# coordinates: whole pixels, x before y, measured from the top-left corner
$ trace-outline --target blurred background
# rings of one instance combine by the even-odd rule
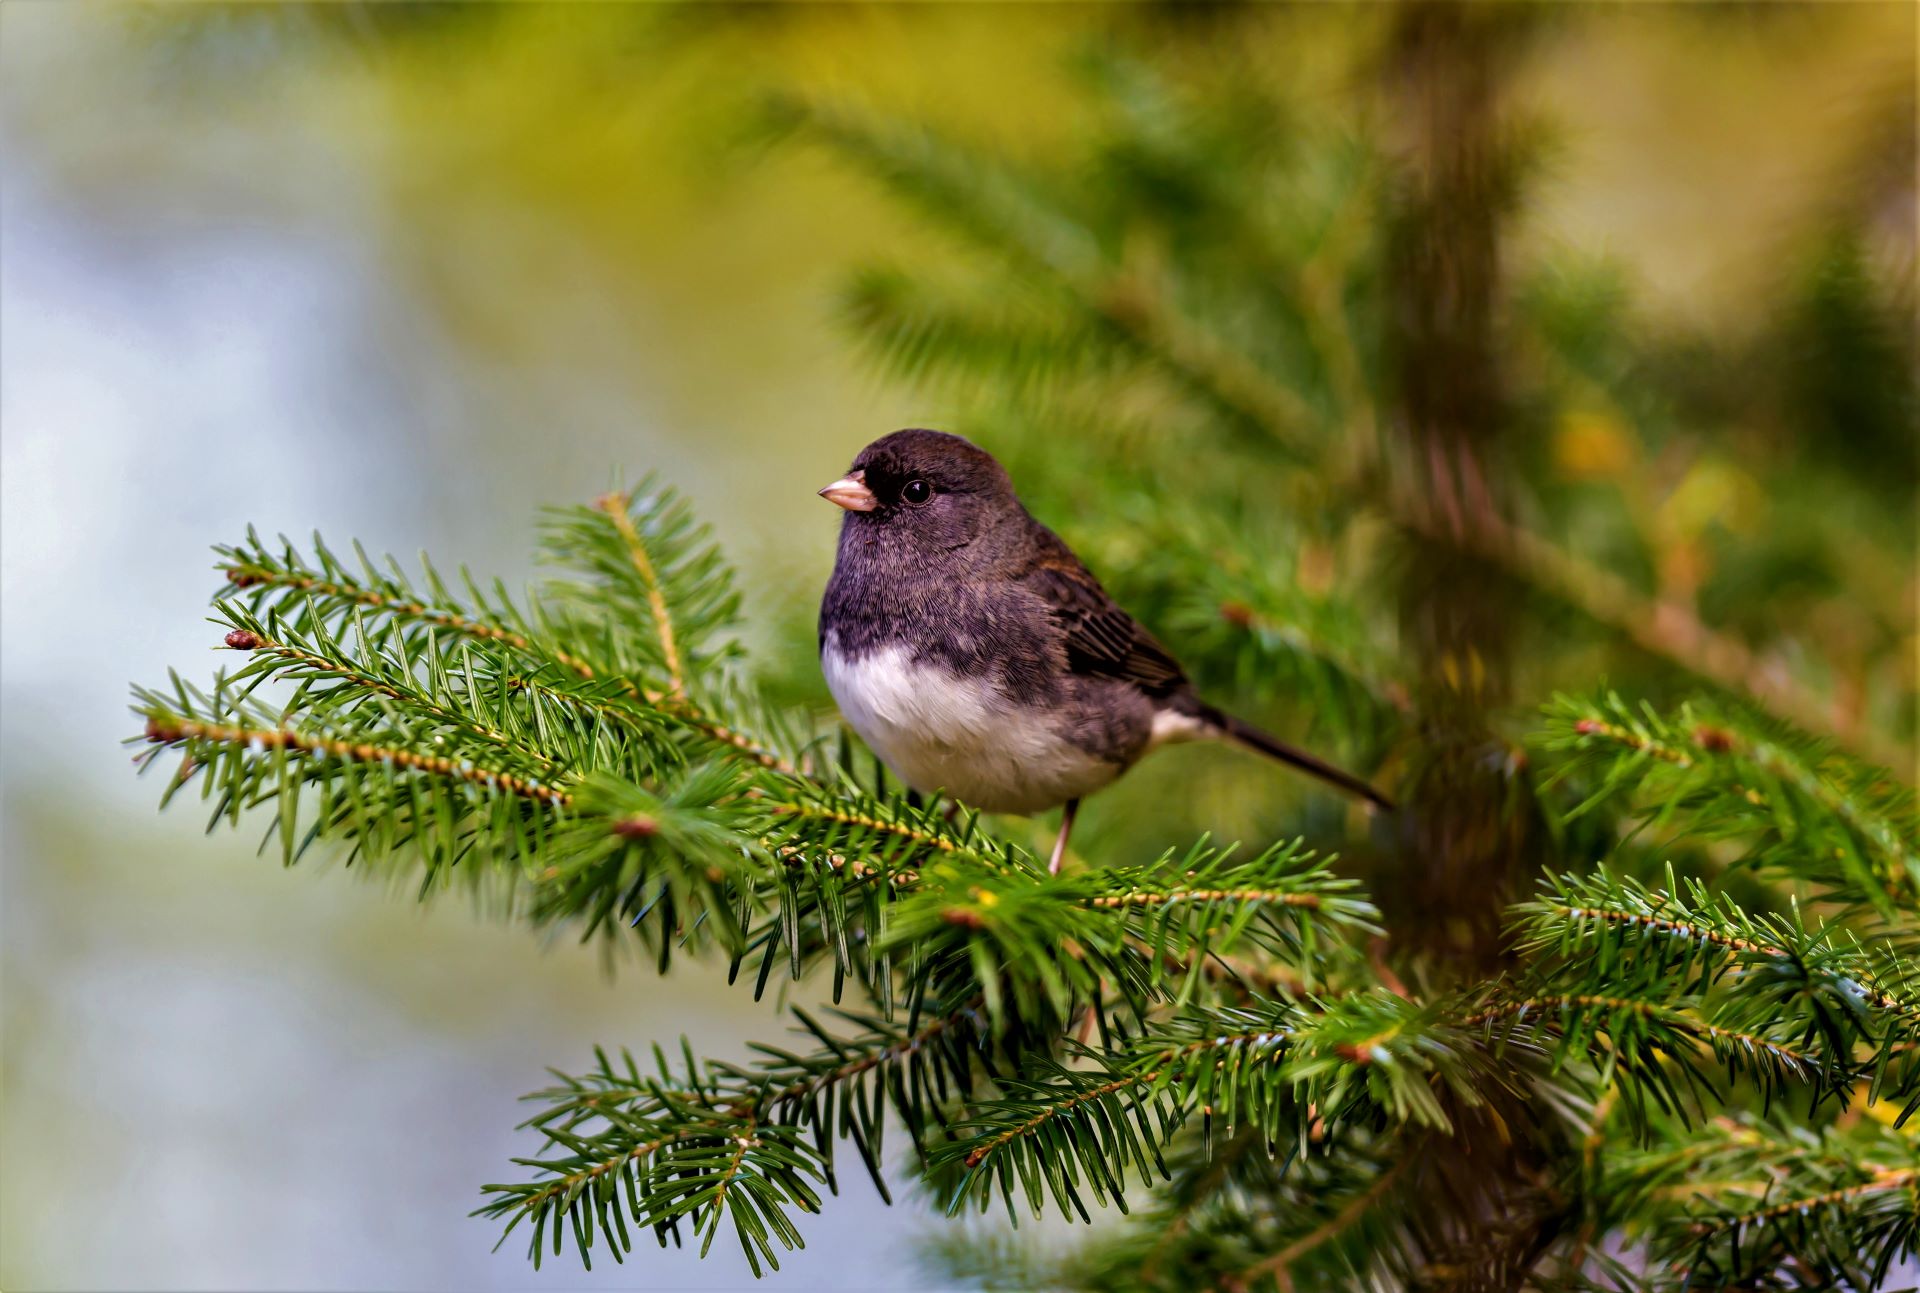
[[[1795,715],[1909,771],[1913,736],[1912,324],[1915,8],[1891,4],[1536,7],[1435,17],[1422,6],[6,6],[0,10],[0,810],[4,815],[0,1285],[10,1289],[739,1287],[739,1257],[639,1249],[625,1267],[531,1266],[467,1210],[530,1144],[511,1130],[518,1095],[608,1045],[679,1037],[718,1057],[777,1030],[772,1011],[684,962],[668,981],[448,904],[426,908],[319,864],[285,871],[130,776],[125,684],[211,673],[208,546],[256,525],[527,579],[535,511],[656,470],[691,493],[744,573],[751,650],[781,697],[825,711],[811,628],[838,521],[812,494],[878,433],[913,424],[967,431],[1012,462],[1026,497],[1225,699],[1310,739],[1288,696],[1318,632],[1353,656],[1396,657],[1419,607],[1353,612],[1346,593],[1381,564],[1325,485],[1333,463],[1404,486],[1413,441],[1366,438],[1423,413],[1394,369],[1395,284],[1436,270],[1396,240],[1397,183],[1441,173],[1458,139],[1498,141],[1503,159],[1452,246],[1481,253],[1502,440],[1487,450],[1520,514],[1576,561],[1568,612],[1508,638],[1504,694],[1530,705],[1567,679],[1683,691],[1690,672],[1793,693]],[[1064,179],[1045,237],[1126,271],[1103,308],[1123,333],[1148,316],[1135,293],[1164,280],[1226,334],[1299,317],[1247,348],[1332,452],[1305,486],[1254,445],[1094,359],[1022,368],[1048,289],[1003,255],[1004,294],[940,195],[832,123],[857,118],[913,150],[961,137],[986,193],[1004,166]],[[1312,816],[1287,777],[1205,749],[1165,755],[1081,819],[1083,850],[1275,835]],[[787,1287],[942,1287],[917,1254],[941,1225],[924,1199],[886,1207],[854,1176],[778,1279]],[[1272,535],[1271,569],[1212,562],[1205,505]],[[1336,303],[1346,343],[1313,330],[1325,312],[1236,296],[1253,282]],[[1244,256],[1211,200],[1257,217],[1275,262]],[[979,366],[936,365],[972,318]],[[936,295],[958,281],[980,315]]]

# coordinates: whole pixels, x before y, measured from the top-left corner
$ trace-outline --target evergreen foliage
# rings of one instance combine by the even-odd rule
[[[832,1010],[791,1010],[795,1040],[736,1060],[620,1050],[534,1094],[536,1148],[478,1210],[543,1257],[626,1255],[639,1239],[739,1243],[755,1271],[777,1268],[855,1157],[883,1192],[914,1175],[954,1212],[1117,1218],[1065,1257],[963,1231],[943,1247],[948,1273],[987,1284],[1101,1288],[1876,1288],[1913,1255],[1920,1212],[1920,990],[1910,933],[1920,894],[1920,820],[1911,786],[1863,755],[1911,739],[1904,686],[1835,724],[1817,678],[1782,677],[1762,649],[1792,635],[1789,613],[1710,614],[1780,555],[1760,536],[1687,608],[1647,582],[1654,558],[1616,494],[1554,473],[1521,431],[1559,427],[1564,452],[1615,453],[1569,410],[1569,389],[1605,404],[1615,440],[1676,438],[1679,414],[1644,391],[1648,363],[1610,285],[1555,264],[1515,289],[1479,282],[1511,318],[1408,317],[1421,249],[1466,190],[1491,238],[1523,190],[1541,132],[1479,120],[1491,170],[1449,190],[1444,142],[1424,170],[1271,94],[1251,75],[1189,79],[1105,52],[1086,63],[1097,122],[1075,161],[1019,166],[921,127],[830,104],[783,101],[778,116],[955,236],[957,266],[861,270],[844,301],[855,335],[893,375],[952,391],[1076,545],[1221,699],[1269,714],[1407,790],[1402,819],[1372,825],[1314,799],[1256,849],[1099,837],[1089,860],[1051,877],[1012,830],[905,795],[820,716],[770,705],[739,644],[732,574],[682,499],[653,482],[547,516],[542,549],[555,574],[531,593],[257,537],[221,550],[216,625],[243,663],[212,681],[136,691],[145,765],[166,767],[168,801],[199,791],[215,825],[253,821],[289,865],[319,846],[426,894],[463,886],[520,918],[753,982],[829,986]],[[1527,354],[1479,440],[1423,430],[1433,407],[1479,394],[1409,392],[1447,328]],[[1445,10],[1407,75],[1453,95],[1535,24]],[[1792,326],[1862,336],[1859,276],[1832,273]],[[1599,683],[1602,661],[1644,700]],[[1798,381],[1794,417],[1825,396]]]

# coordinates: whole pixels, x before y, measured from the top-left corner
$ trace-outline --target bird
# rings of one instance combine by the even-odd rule
[[[820,605],[819,644],[821,671],[845,721],[905,785],[922,795],[943,794],[970,809],[1021,816],[1064,808],[1048,870],[1060,871],[1081,799],[1111,784],[1146,754],[1165,745],[1198,740],[1226,741],[1281,761],[1390,812],[1393,801],[1365,781],[1203,701],[1176,659],[1110,596],[1065,542],[1028,512],[1003,466],[987,451],[958,435],[915,427],[884,435],[858,453],[846,474],[817,492],[844,511],[835,564]]]

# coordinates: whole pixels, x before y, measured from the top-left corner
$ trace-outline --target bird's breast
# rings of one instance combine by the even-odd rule
[[[957,672],[943,662],[914,658],[903,646],[887,645],[856,653],[842,651],[837,633],[829,632],[822,644],[822,672],[847,722],[904,783],[923,793],[946,792],[970,807],[996,812],[1029,813],[1042,811],[1101,788],[1116,777],[1125,765],[1093,755],[1073,742],[1052,707],[1010,699],[991,676],[976,677]]]

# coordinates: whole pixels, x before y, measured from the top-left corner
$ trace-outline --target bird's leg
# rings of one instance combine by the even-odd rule
[[[1050,874],[1057,874],[1062,865],[1078,806],[1079,800],[1075,798],[1067,801],[1064,807],[1060,831],[1051,854],[1048,870]]]

